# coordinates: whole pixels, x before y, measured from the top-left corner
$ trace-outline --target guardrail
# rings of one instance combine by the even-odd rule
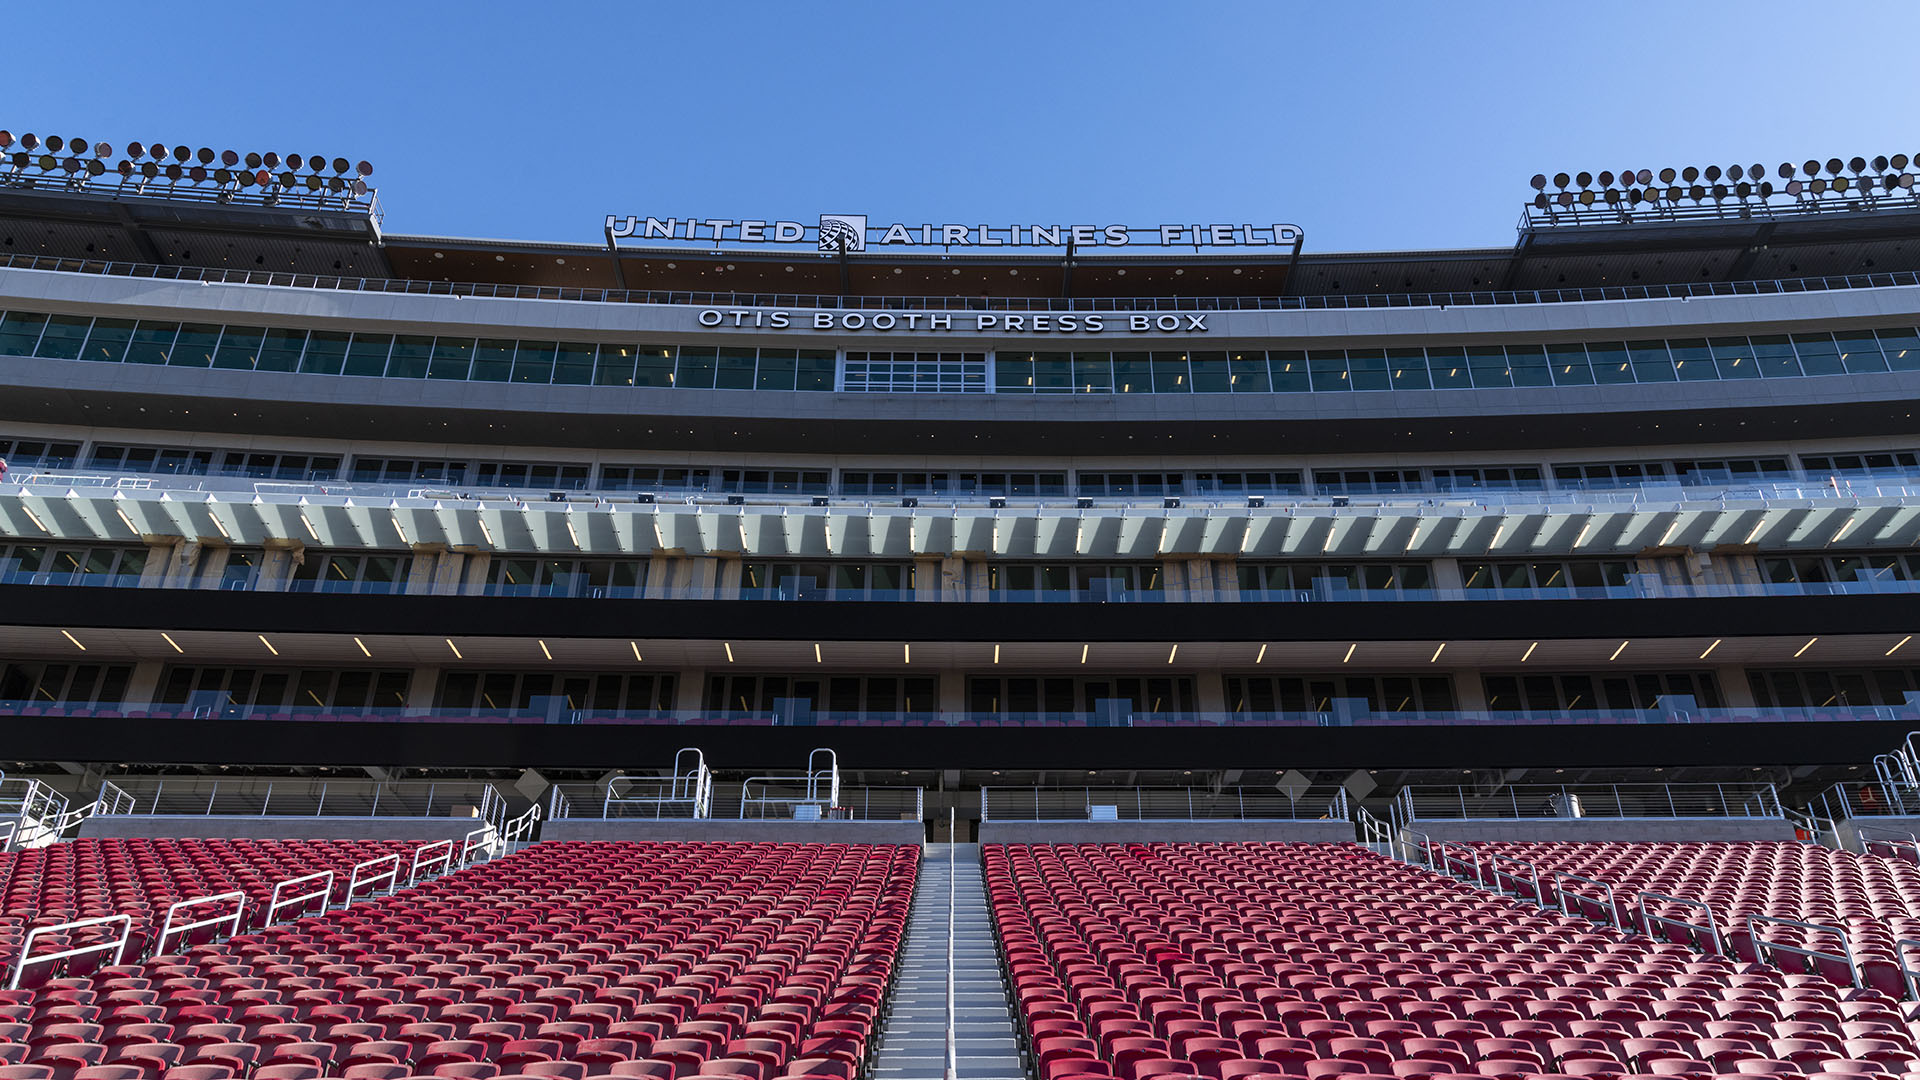
[[[1538,290],[1481,290],[1450,292],[1337,294],[1316,296],[1089,298],[922,296],[838,296],[799,294],[623,290],[369,278],[176,266],[13,254],[0,259],[0,268],[152,279],[359,292],[710,307],[767,307],[877,310],[980,311],[1086,311],[1090,312],[1280,310],[1372,308],[1434,308],[1764,295],[1920,285],[1920,273],[1900,272],[1746,281]],[[623,248],[620,254],[631,257],[641,252]]]
[[[982,822],[1101,821],[1142,821],[1193,822],[1213,820],[1253,821],[1270,820],[1348,820],[1350,811],[1346,790],[1338,786],[1306,787],[1294,793],[1272,789],[1236,788],[1166,788],[1089,786],[1048,788],[982,787]]]
[[[1485,792],[1468,787],[1406,787],[1393,800],[1397,821],[1438,820],[1626,818],[1785,818],[1785,813],[1771,783],[1675,784],[1509,785]]]
[[[1862,818],[1920,816],[1920,787],[1881,781],[1858,781],[1835,784],[1812,800],[1807,807],[1809,813],[1834,821]],[[1888,719],[1911,720],[1910,716],[1904,712]]]
[[[179,777],[122,777],[112,782],[122,794],[116,804],[126,808],[119,813],[141,815],[369,817],[484,817],[502,797],[495,786],[486,781],[386,781],[343,779],[292,779]]]

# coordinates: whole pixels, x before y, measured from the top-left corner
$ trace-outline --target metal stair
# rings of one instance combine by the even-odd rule
[[[871,1076],[876,1080],[941,1080],[946,1072],[948,898],[951,883],[954,888],[954,953],[955,1023],[957,1076],[966,1080],[1025,1080],[1006,991],[1001,978],[985,892],[979,844],[930,844],[925,848],[899,964],[890,1014],[880,1040]]]

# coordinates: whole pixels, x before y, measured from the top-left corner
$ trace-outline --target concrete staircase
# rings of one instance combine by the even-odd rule
[[[925,849],[902,952],[890,1017],[880,1038],[873,1076],[878,1080],[940,1080],[945,1074],[945,1045],[948,903],[950,881],[958,886],[954,900],[957,1075],[964,1080],[1024,1080],[1007,994],[1001,980],[984,885],[979,844],[929,844]]]

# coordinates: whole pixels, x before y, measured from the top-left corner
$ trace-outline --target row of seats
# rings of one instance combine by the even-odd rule
[[[1611,883],[1619,924],[1673,939],[1706,936],[1680,924],[1704,924],[1704,913],[1692,904],[1645,898],[1652,927],[1641,926],[1640,895],[1643,891],[1706,904],[1712,911],[1721,947],[1745,959],[1759,958],[1746,919],[1757,915],[1842,929],[1865,983],[1898,998],[1906,990],[1896,939],[1920,937],[1920,867],[1907,860],[1859,854],[1796,842],[1711,843],[1492,842],[1470,845],[1480,855],[1479,877],[1489,883],[1498,869],[1503,887],[1531,897],[1535,867],[1549,902],[1560,903],[1559,888],[1567,889],[1567,903],[1605,916],[1605,893],[1594,886],[1552,875],[1558,871]],[[1762,940],[1815,952],[1841,954],[1841,944],[1835,934],[1776,922],[1757,925]],[[1852,979],[1843,961],[1814,959],[1813,966],[1841,983]],[[1776,963],[1795,964],[1794,954],[1767,950]],[[1920,965],[1920,950],[1903,956],[1908,964]],[[1451,862],[1458,872],[1473,873],[1457,859]]]
[[[347,887],[347,871],[356,864],[388,854],[402,854],[404,875],[418,843],[391,841],[204,839],[82,839],[0,855],[0,970],[10,973],[29,929],[122,912],[133,917],[135,938],[148,942],[157,934],[169,906],[183,900],[237,891],[246,893],[250,926],[260,924],[276,883],[324,870],[334,870],[336,895]],[[47,952],[36,939],[35,954]]]
[[[897,955],[919,858],[916,846],[595,842],[539,845],[372,901],[132,963],[96,967],[79,964],[29,990],[0,994],[0,1080],[306,1080],[335,1076],[364,1080],[425,1076],[478,1080],[505,1075],[581,1080],[591,1077],[851,1080],[867,1061]]]
[[[1783,1074],[1846,1075],[1920,1073],[1914,1037],[1892,997],[1617,930],[1382,857],[1354,844],[1128,844],[988,847],[986,881],[1017,1011],[1041,1080],[1292,1077],[1307,1079],[1568,1076]]]

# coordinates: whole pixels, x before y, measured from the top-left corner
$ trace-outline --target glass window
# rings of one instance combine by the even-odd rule
[[[1802,373],[1792,343],[1786,335],[1754,336],[1749,341],[1757,364],[1763,377],[1798,377]]]
[[[753,389],[755,372],[755,350],[751,348],[727,347],[719,350],[715,386],[719,389],[746,390]]]
[[[170,352],[179,329],[179,323],[141,320],[135,330],[125,354],[125,362],[157,365],[167,363]]]
[[[47,358],[76,359],[80,357],[92,323],[91,319],[83,316],[53,315],[48,318],[34,355]]]
[[[1708,344],[1704,339],[1676,339],[1668,342],[1668,349],[1679,381],[1717,380],[1718,376]]]
[[[333,375],[341,374],[350,342],[350,334],[343,332],[315,331],[308,335],[304,354],[300,354],[299,366],[302,372]]]
[[[563,342],[558,345],[555,356],[553,383],[561,385],[586,385],[592,382],[597,347],[589,343],[571,343]]]
[[[1497,346],[1470,346],[1466,349],[1469,369],[1474,386],[1480,388],[1512,386],[1512,379],[1504,348]]]
[[[1848,373],[1884,371],[1888,370],[1888,363],[1872,330],[1844,331],[1836,333],[1835,338],[1842,364]]]
[[[1882,330],[1877,332],[1879,343],[1885,357],[1893,370],[1911,370],[1920,369],[1920,331],[1910,328]]]
[[[755,386],[759,390],[790,391],[796,389],[797,349],[760,349]]]
[[[207,368],[211,366],[221,329],[220,325],[198,324],[186,324],[181,327],[169,360],[172,366]]]
[[[1635,380],[1641,383],[1674,382],[1676,378],[1672,359],[1664,341],[1644,340],[1628,343]]]
[[[1000,393],[1023,394],[1034,392],[1033,354],[1003,351],[996,354],[996,391]]]
[[[1073,389],[1070,353],[1037,353],[1033,359],[1035,392],[1049,394],[1070,393]]]
[[[1555,385],[1590,385],[1594,380],[1586,348],[1582,343],[1560,343],[1547,346],[1546,350],[1552,377]]]
[[[414,379],[425,377],[433,350],[434,340],[431,336],[402,335],[395,338],[386,373],[388,377]]]
[[[1190,393],[1192,388],[1188,380],[1188,355],[1183,352],[1156,352],[1151,353],[1153,380],[1153,393]]]
[[[429,379],[467,380],[471,370],[475,343],[471,338],[436,338],[426,375]]]
[[[675,382],[676,387],[684,389],[714,389],[717,363],[717,349],[712,347],[700,347],[682,346],[679,351],[677,372]]]
[[[1271,389],[1266,357],[1263,351],[1233,352],[1229,362],[1231,391],[1237,393],[1268,393]]]
[[[1596,384],[1621,384],[1634,382],[1627,345],[1622,342],[1587,343],[1586,349]]]
[[[1464,389],[1471,387],[1471,378],[1465,350],[1458,347],[1438,347],[1426,349],[1428,366],[1434,389]]]
[[[262,340],[266,331],[262,328],[238,326],[227,326],[215,355],[213,366],[220,369],[251,370],[256,366]]]
[[[1312,388],[1308,371],[1308,355],[1303,352],[1268,352],[1267,357],[1267,375],[1273,379],[1273,390],[1279,394],[1303,394]]]
[[[1357,391],[1390,390],[1389,375],[1385,351],[1377,349],[1347,350],[1347,360],[1352,388]]]
[[[1318,392],[1343,391],[1352,389],[1347,369],[1346,356],[1344,350],[1315,350],[1308,353],[1308,362],[1312,390]]]
[[[835,353],[830,350],[799,350],[796,390],[828,393],[835,389]]]
[[[1072,384],[1076,393],[1109,393],[1113,390],[1111,355],[1105,352],[1080,352],[1072,354]]]
[[[35,355],[34,350],[48,319],[47,315],[19,312],[9,312],[0,317],[0,354],[19,356]],[[69,360],[72,356],[57,357]],[[84,339],[84,320],[82,335]]]
[[[1152,366],[1149,354],[1142,352],[1117,352],[1112,354],[1113,384],[1118,393],[1152,393]]]
[[[516,383],[546,385],[552,382],[553,364],[557,343],[549,341],[518,341],[512,371],[512,381]]]
[[[633,386],[636,363],[635,350],[632,346],[603,344],[599,346],[594,378],[595,385],[605,386]]]
[[[1513,385],[1523,387],[1552,386],[1553,378],[1544,346],[1526,346],[1508,346],[1505,350]]]
[[[393,335],[355,333],[350,346],[343,374],[354,376],[381,376],[385,374],[388,356],[393,344]]]
[[[1740,337],[1712,338],[1709,343],[1709,350],[1718,377],[1723,380],[1759,378],[1761,373],[1752,348],[1747,339]]]
[[[1226,393],[1231,391],[1227,354],[1223,352],[1199,352],[1190,355],[1190,369],[1193,393]]]
[[[1803,373],[1810,376],[1842,373],[1844,368],[1839,356],[1839,351],[1831,333],[1803,333],[1790,336]]]
[[[670,348],[642,346],[636,350],[636,361],[634,385],[645,387],[671,387],[674,383],[675,352]]]
[[[128,343],[134,333],[134,320],[100,318],[94,320],[86,345],[79,358],[93,361],[120,362],[127,351]]]
[[[504,382],[509,381],[517,342],[505,339],[482,339],[477,342],[469,377],[471,381]]]

